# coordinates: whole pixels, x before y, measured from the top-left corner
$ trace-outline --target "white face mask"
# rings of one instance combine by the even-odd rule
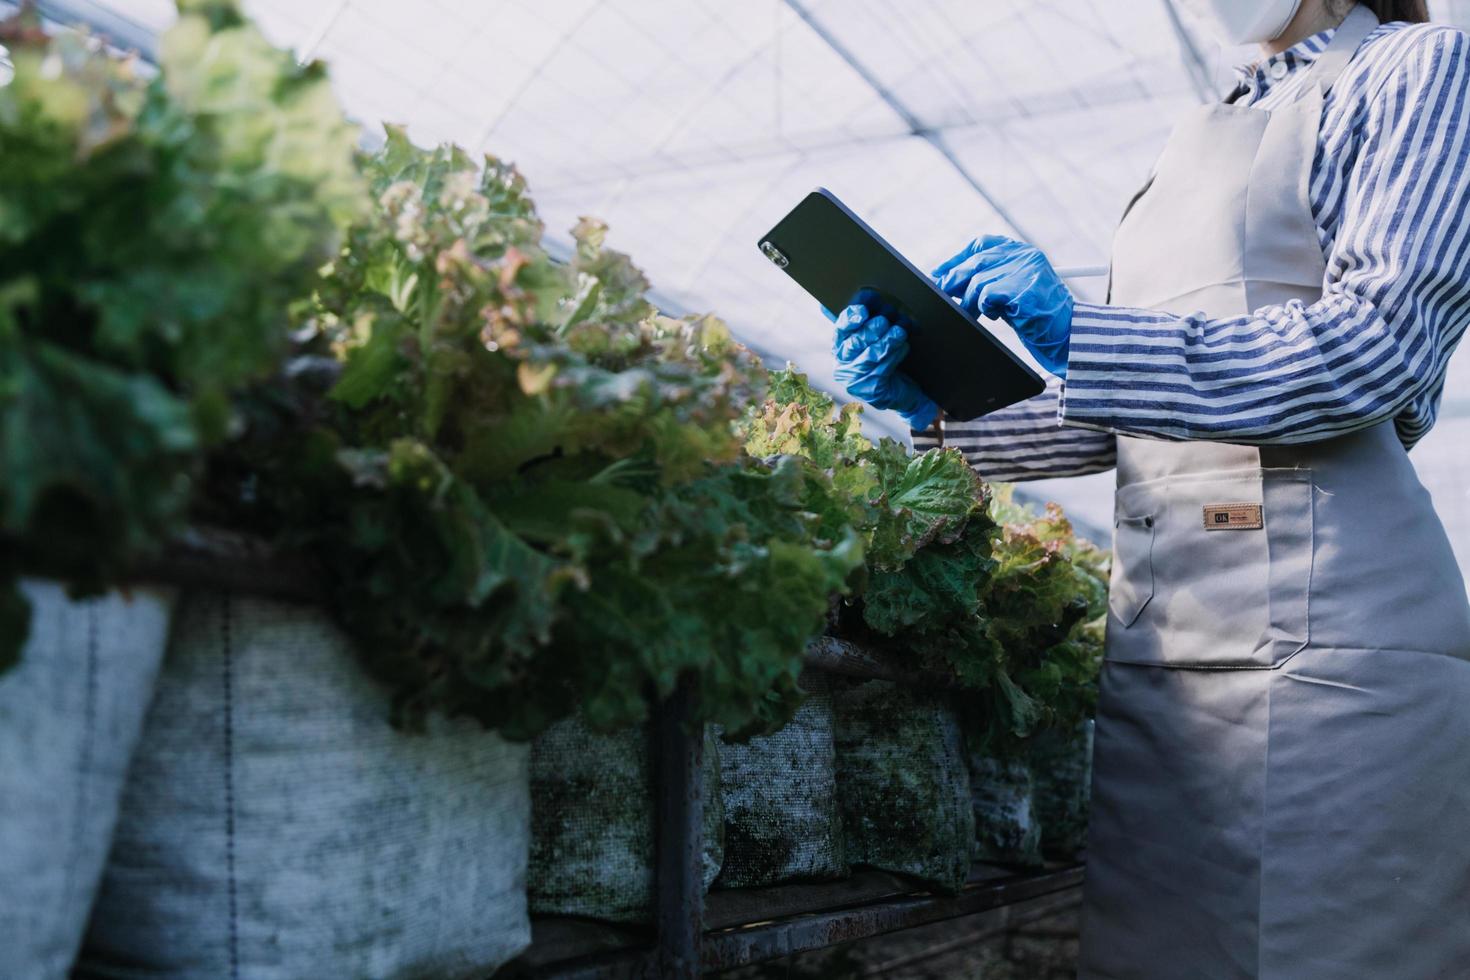
[[[1300,7],[1303,0],[1181,0],[1182,4],[1208,23],[1221,42],[1230,45],[1269,42],[1282,34]]]

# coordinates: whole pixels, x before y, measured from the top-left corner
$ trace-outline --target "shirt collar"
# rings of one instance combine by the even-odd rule
[[[1239,88],[1258,98],[1271,87],[1298,71],[1314,63],[1329,44],[1337,29],[1333,27],[1310,36],[1285,50],[1262,61],[1239,65],[1235,69]]]

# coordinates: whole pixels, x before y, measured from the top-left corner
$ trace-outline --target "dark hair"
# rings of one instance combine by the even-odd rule
[[[1415,23],[1427,22],[1429,18],[1426,0],[1361,0],[1364,6],[1368,7],[1376,16],[1380,22],[1403,21]],[[1337,12],[1345,14],[1353,5],[1352,0],[1336,0],[1331,5]]]

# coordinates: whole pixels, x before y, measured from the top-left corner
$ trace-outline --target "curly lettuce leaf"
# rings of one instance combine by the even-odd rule
[[[886,440],[876,458],[884,463],[880,468],[881,516],[874,529],[870,561],[878,568],[898,568],[930,544],[947,544],[956,540],[974,518],[987,524],[988,490],[957,450],[932,450],[921,455],[903,459],[901,468],[893,457],[903,452],[897,444]]]
[[[924,629],[929,624],[969,621],[980,615],[983,591],[995,567],[989,526],[978,521],[957,540],[918,549],[910,560],[897,569],[872,569],[863,598],[863,617],[868,626],[885,636],[898,637],[907,631]]]

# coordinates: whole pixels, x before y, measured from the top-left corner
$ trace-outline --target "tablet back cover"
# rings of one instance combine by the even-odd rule
[[[903,323],[910,334],[911,349],[901,368],[955,420],[969,420],[1038,394],[1044,389],[1043,379],[939,290],[928,276],[918,270],[824,188],[809,194],[759,241],[761,251],[825,307],[835,313],[858,301]]]

